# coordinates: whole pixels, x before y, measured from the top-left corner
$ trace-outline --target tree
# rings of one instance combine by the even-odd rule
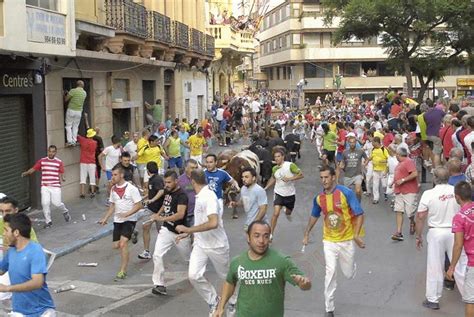
[[[427,89],[431,81],[442,79],[447,69],[468,56],[472,57],[474,42],[474,4],[469,0],[323,0],[325,11],[325,24],[332,25],[337,16],[340,20],[334,39],[335,44],[353,38],[366,39],[379,37],[388,55],[388,62],[396,69],[402,72],[406,78],[408,94],[413,97],[413,89],[412,74],[418,77],[421,86],[419,99],[423,98],[423,94]]]

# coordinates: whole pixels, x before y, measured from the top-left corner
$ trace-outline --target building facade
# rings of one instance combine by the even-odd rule
[[[325,25],[322,7],[319,0],[271,0],[271,10],[265,13],[264,19],[257,37],[260,43],[259,54],[259,66],[266,75],[268,88],[274,90],[295,90],[298,82],[302,79],[306,79],[308,83],[303,89],[305,97],[312,99],[337,90],[335,77],[341,75],[340,90],[349,95],[355,95],[370,98],[380,94],[384,89],[391,87],[403,90],[406,80],[403,74],[398,74],[390,69],[386,61],[386,55],[381,45],[380,39],[376,37],[365,40],[353,39],[335,46],[333,45],[332,36],[338,25],[337,17],[331,26]],[[474,78],[472,71],[468,66],[461,65],[449,70],[443,81],[434,83],[438,89],[447,89],[451,97],[464,93],[469,87],[458,86],[458,79],[467,79],[460,82],[466,84],[468,78]],[[415,90],[419,85],[414,75],[413,80]]]
[[[110,145],[112,135],[121,136],[124,131],[140,131],[147,123],[145,101],[153,105],[157,99],[161,99],[165,109],[164,117],[193,119],[203,118],[208,105],[209,76],[207,71],[214,56],[214,39],[206,33],[204,18],[205,11],[204,0],[189,1],[185,0],[134,1],[130,0],[6,0],[0,2],[1,15],[0,28],[0,61],[5,79],[0,90],[2,116],[17,108],[19,113],[11,118],[16,121],[3,128],[12,130],[11,134],[21,135],[20,141],[1,139],[0,144],[12,145],[13,153],[5,154],[11,159],[22,157],[21,167],[13,169],[8,166],[0,167],[0,191],[14,196],[22,201],[22,207],[39,207],[39,178],[21,179],[18,175],[37,159],[46,154],[47,145],[53,144],[58,147],[58,157],[62,159],[66,168],[66,182],[63,187],[63,196],[66,201],[77,198],[79,191],[79,147],[66,147],[64,120],[67,107],[64,102],[64,92],[74,87],[77,80],[83,80],[88,95],[83,110],[89,114],[89,122],[92,127],[98,127],[105,144]],[[85,124],[81,121],[80,133],[85,133]]]

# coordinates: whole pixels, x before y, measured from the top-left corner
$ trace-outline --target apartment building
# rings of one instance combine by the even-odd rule
[[[260,44],[258,65],[266,76],[268,88],[273,90],[288,89],[295,90],[298,82],[304,78],[308,83],[303,89],[305,97],[311,100],[337,90],[335,83],[336,76],[341,75],[340,89],[348,95],[362,95],[370,99],[388,87],[403,89],[406,81],[404,76],[393,71],[386,62],[386,55],[381,45],[380,39],[376,37],[364,40],[360,40],[355,38],[334,47],[332,37],[338,25],[337,17],[331,26],[324,25],[323,8],[319,0],[272,0],[268,11],[265,16],[257,38]],[[436,88],[447,90],[451,96],[463,95],[474,88],[467,84],[472,83],[474,72],[464,65],[448,69],[448,73],[443,81],[435,83]],[[419,86],[414,76],[413,81],[415,88]]]
[[[62,188],[65,201],[76,198],[79,192],[79,147],[66,147],[64,123],[65,114],[64,93],[74,86],[78,78],[84,81],[88,95],[83,109],[89,114],[91,126],[100,128],[100,134],[108,146],[112,135],[120,135],[125,131],[138,131],[146,125],[144,101],[154,104],[156,99],[161,99],[165,109],[165,116],[193,119],[203,118],[212,94],[208,70],[214,55],[214,38],[206,34],[204,18],[205,11],[204,0],[75,0],[0,0],[0,62],[2,66],[2,80],[0,84],[0,115],[5,124],[0,127],[1,138],[0,145],[9,150],[0,156],[6,163],[0,169],[0,192],[13,195],[21,201],[22,207],[39,207],[39,177],[21,179],[19,174],[32,165],[35,160],[45,155],[47,146],[54,143],[58,148],[58,155],[65,163],[67,181]],[[80,134],[85,132],[84,122],[80,124]]]

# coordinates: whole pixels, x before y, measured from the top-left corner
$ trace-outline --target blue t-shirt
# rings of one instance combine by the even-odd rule
[[[185,131],[185,132],[178,131],[178,136],[183,143],[187,143],[186,142],[189,138],[189,133]],[[180,151],[183,152],[184,152],[188,149],[182,143],[180,146]]]
[[[448,184],[454,186],[458,183],[466,180],[466,178],[464,174],[459,174],[461,175],[450,176],[448,180]]]
[[[13,292],[12,297],[12,307],[13,311],[31,317],[40,317],[47,309],[55,309],[54,303],[47,286],[46,281],[47,267],[46,260],[46,256],[40,244],[30,241],[23,250],[18,252],[15,247],[10,247],[6,255],[0,263],[0,270],[4,272],[8,272],[10,277],[11,285],[21,284],[31,280],[33,274],[44,274],[44,282],[41,288],[27,292]]]
[[[205,172],[209,188],[215,193],[218,199],[222,199],[223,197],[223,185],[231,180],[232,178],[227,172],[221,169],[215,169],[217,170],[211,172],[206,169]]]
[[[244,186],[241,189],[241,196],[245,212],[246,212],[247,216],[245,223],[247,226],[254,221],[259,211],[260,206],[268,204],[267,199],[267,193],[259,184],[255,184],[250,187]],[[268,222],[267,214],[262,220]]]

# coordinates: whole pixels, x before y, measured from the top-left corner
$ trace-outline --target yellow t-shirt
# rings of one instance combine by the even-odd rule
[[[203,147],[206,143],[205,138],[202,136],[200,137],[196,135],[193,135],[189,137],[188,142],[190,149],[190,155],[193,156],[201,155],[203,152]]]
[[[182,125],[187,133],[188,132],[190,131],[190,125],[186,122],[182,122]]]
[[[383,142],[384,134],[377,130],[377,131],[374,132],[374,137],[379,137],[381,142],[382,140]]]
[[[374,148],[371,153],[370,157],[372,161],[373,165],[373,170],[376,171],[386,171],[387,169],[387,162],[389,155],[388,150],[382,147],[380,148]]]
[[[152,161],[156,162],[159,167],[163,166],[162,165],[161,153],[162,153],[161,149],[159,146],[151,147],[148,145],[144,147],[138,152],[139,157],[141,157],[145,164]]]
[[[330,123],[329,126],[330,131],[331,131],[337,134],[337,124],[335,123]]]
[[[139,139],[137,143],[137,152],[138,156],[136,162],[138,164],[146,164],[147,162],[147,160],[146,162],[141,154],[140,156],[140,151],[146,146],[148,145],[148,140],[147,140],[143,137]]]

